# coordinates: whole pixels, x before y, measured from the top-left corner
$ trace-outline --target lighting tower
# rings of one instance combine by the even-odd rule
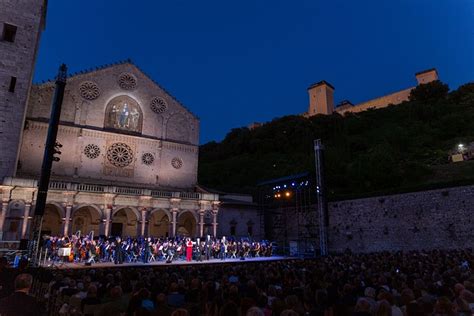
[[[325,256],[328,254],[327,239],[328,215],[328,208],[326,196],[326,190],[324,172],[324,147],[322,144],[320,139],[316,139],[318,140],[314,140],[315,164],[316,176],[316,184],[317,206],[319,222],[320,253],[321,256]]]
[[[39,183],[38,191],[33,221],[28,244],[28,259],[30,260],[30,264],[37,265],[38,251],[41,234],[42,224],[46,202],[52,166],[53,161],[59,161],[59,157],[53,155],[62,153],[58,150],[63,146],[58,142],[56,140],[62,105],[66,83],[67,73],[67,68],[65,64],[62,64],[59,69],[56,81],[56,86],[52,104],[51,114],[49,124]]]

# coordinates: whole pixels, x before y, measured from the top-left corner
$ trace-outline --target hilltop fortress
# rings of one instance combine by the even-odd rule
[[[354,105],[350,101],[344,100],[334,107],[334,92],[335,88],[329,83],[324,80],[311,85],[308,89],[309,99],[309,105],[308,112],[303,113],[304,116],[308,117],[320,114],[329,115],[335,112],[341,114],[341,115],[348,112],[359,112],[372,109],[384,108],[391,104],[399,104],[405,101],[409,101],[410,92],[416,87],[412,87],[383,96],[364,102]],[[416,73],[415,75],[418,85],[427,83],[438,80],[438,74],[435,68]]]

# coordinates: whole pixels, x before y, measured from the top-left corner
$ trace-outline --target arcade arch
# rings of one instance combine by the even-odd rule
[[[155,237],[170,237],[170,221],[171,217],[169,213],[164,210],[155,210],[151,212],[149,219],[148,235]]]
[[[82,235],[88,234],[92,231],[94,231],[94,235],[99,235],[101,216],[100,211],[93,206],[89,205],[84,206],[80,206],[73,212],[72,219],[72,230],[69,232],[72,234],[76,234],[79,230]]]
[[[196,218],[193,213],[189,211],[185,211],[181,213],[180,213],[178,218],[178,222],[176,230],[176,234],[180,236],[192,237],[196,237],[197,236],[196,231],[197,231],[196,226],[197,222]]]
[[[113,213],[112,218],[111,235],[115,236],[128,237],[128,236],[132,237],[136,237],[138,234],[138,230],[139,225],[138,224],[139,216],[136,210],[129,207],[125,207],[117,210]]]
[[[63,234],[62,223],[62,210],[57,205],[53,204],[46,204],[45,208],[42,225],[42,234],[51,235],[59,235]]]

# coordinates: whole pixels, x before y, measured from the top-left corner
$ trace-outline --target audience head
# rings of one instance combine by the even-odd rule
[[[27,292],[31,289],[33,281],[33,278],[31,274],[23,273],[17,276],[14,281],[14,287],[15,291],[22,291]]]

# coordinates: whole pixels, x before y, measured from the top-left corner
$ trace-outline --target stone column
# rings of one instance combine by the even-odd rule
[[[213,233],[213,237],[216,237],[217,235],[217,216],[218,212],[217,210],[213,210],[212,213],[212,221]]]
[[[2,200],[2,210],[0,214],[0,240],[3,240],[4,226],[4,224],[6,216],[8,209],[9,202],[4,200],[3,202]]]
[[[199,236],[202,237],[203,237],[204,231],[204,218],[205,210],[201,209],[200,211],[199,209]]]
[[[21,238],[23,239],[27,236],[27,232],[29,217],[30,210],[31,208],[31,204],[29,203],[25,203],[25,206],[23,220],[22,225]]]
[[[176,235],[177,221],[177,217],[178,209],[174,208],[172,210],[172,237],[175,237]]]
[[[63,234],[64,236],[68,236],[69,232],[69,228],[71,219],[71,215],[72,205],[67,205],[66,208],[66,212],[64,221]]]
[[[141,212],[141,235],[144,236],[145,236],[146,221],[146,217],[147,211],[146,209],[142,209]]]
[[[110,224],[111,220],[112,206],[110,205],[106,205],[106,206],[104,209],[104,220],[103,218],[104,226],[104,234],[107,238],[109,236],[110,232]]]

